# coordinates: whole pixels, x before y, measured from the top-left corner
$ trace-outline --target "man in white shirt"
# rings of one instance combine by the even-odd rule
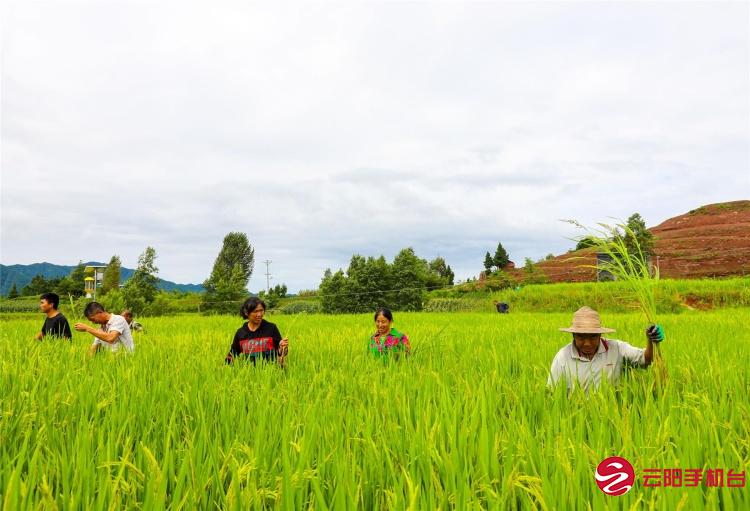
[[[625,366],[646,367],[650,365],[653,359],[653,344],[664,341],[663,329],[657,325],[651,325],[646,331],[648,343],[645,349],[635,347],[623,341],[602,338],[601,334],[616,331],[610,328],[602,327],[599,314],[589,307],[583,307],[574,313],[572,326],[568,328],[560,328],[561,331],[573,333],[573,341],[559,350],[552,363],[548,380],[548,386],[552,386],[564,379],[569,391],[578,385],[586,391],[598,388],[603,378],[607,379],[611,384],[617,384]]]
[[[89,350],[89,356],[94,356],[99,349],[107,349],[114,352],[123,349],[128,352],[134,352],[134,344],[131,331],[126,320],[121,316],[113,314],[107,312],[102,305],[96,302],[89,302],[84,310],[84,314],[89,321],[101,325],[99,330],[82,323],[77,323],[74,328],[78,331],[88,332],[94,336],[94,341]]]

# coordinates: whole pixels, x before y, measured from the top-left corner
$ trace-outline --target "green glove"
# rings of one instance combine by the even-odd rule
[[[651,342],[658,343],[662,343],[665,339],[665,335],[663,330],[661,326],[657,325],[650,325],[646,330],[646,334],[648,338]]]

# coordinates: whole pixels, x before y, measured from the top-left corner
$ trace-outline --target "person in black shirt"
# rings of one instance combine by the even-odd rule
[[[503,302],[493,301],[493,302],[498,313],[509,313],[509,306],[508,304]]]
[[[228,354],[225,359],[225,363],[230,364],[238,357],[242,357],[255,363],[259,357],[264,361],[276,361],[284,368],[286,356],[288,352],[288,340],[282,338],[276,325],[263,319],[266,308],[265,302],[256,297],[251,297],[244,302],[240,310],[240,315],[247,320],[236,332]]]
[[[40,296],[40,310],[47,316],[41,330],[35,337],[36,340],[41,340],[45,337],[50,337],[66,339],[72,341],[72,333],[67,320],[62,313],[58,312],[59,300],[59,296],[54,293],[46,293]]]

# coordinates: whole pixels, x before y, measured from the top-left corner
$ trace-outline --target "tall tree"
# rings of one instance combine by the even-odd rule
[[[425,261],[417,257],[412,248],[407,248],[400,251],[394,259],[392,266],[393,281],[398,291],[393,293],[392,304],[392,308],[399,310],[414,311],[418,311],[422,309],[423,303],[425,296],[424,268],[426,265]]]
[[[446,274],[447,284],[451,286],[453,286],[455,281],[455,274],[452,269],[450,265],[447,265]]]
[[[509,255],[500,242],[499,242],[496,249],[493,259],[492,259],[495,266],[497,266],[499,270],[503,269],[508,265],[509,261]]]
[[[373,311],[379,307],[390,306],[389,297],[389,291],[395,287],[392,282],[392,267],[386,262],[385,257],[381,255],[379,258],[368,257],[358,277],[359,281],[359,288],[365,292],[359,298],[359,311],[366,312]]]
[[[284,284],[281,284],[274,286],[273,291],[281,298],[286,298],[288,294],[288,287]]]
[[[342,270],[332,273],[329,268],[325,274],[319,289],[321,298],[321,305],[324,311],[328,313],[339,313],[350,312],[347,301],[347,279]]]
[[[110,291],[119,288],[121,277],[121,260],[117,255],[113,255],[110,260],[104,272],[101,287],[99,293],[100,296],[104,296]]]
[[[146,306],[152,303],[156,297],[158,290],[157,286],[158,282],[158,269],[155,265],[156,253],[155,249],[149,246],[144,251],[139,257],[137,267],[133,275],[127,281],[123,287],[123,294],[126,305],[133,310],[134,313],[139,314],[145,310]]]
[[[14,282],[8,294],[7,298],[10,299],[14,299],[19,297],[19,293],[15,282]]]
[[[624,235],[626,244],[628,248],[628,252],[633,256],[638,256],[637,244],[640,248],[643,257],[646,262],[653,255],[654,247],[654,239],[653,235],[647,228],[644,220],[639,213],[635,213],[627,219],[626,224],[629,232]]]
[[[30,296],[37,295],[55,290],[59,286],[60,279],[46,279],[42,274],[37,274],[32,279],[21,291],[22,296]]]
[[[450,267],[442,257],[438,256],[429,263],[429,269],[431,273],[439,277],[439,286],[453,285],[454,275]]]
[[[495,266],[495,264],[493,259],[489,251],[487,251],[484,260],[484,267],[487,275],[489,275],[492,271],[493,266]]]
[[[351,259],[349,266],[346,272],[346,303],[345,310],[349,312],[364,310],[367,299],[367,293],[372,291],[367,289],[366,284],[366,258],[358,254],[354,254]]]
[[[63,295],[69,295],[73,297],[82,297],[85,293],[85,266],[82,261],[80,261],[67,277],[62,278],[58,285],[57,290],[58,294]]]
[[[203,296],[202,310],[209,312],[232,312],[236,310],[241,300],[248,294],[247,286],[254,267],[254,250],[250,244],[246,234],[241,232],[230,232],[224,238],[222,247],[216,259],[210,276],[203,284],[206,291]]]

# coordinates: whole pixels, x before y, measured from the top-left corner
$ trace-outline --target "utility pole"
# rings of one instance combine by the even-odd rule
[[[266,274],[265,274],[267,278],[267,293],[270,293],[270,281],[271,277],[270,268],[270,264],[273,262],[270,260],[265,260],[264,262],[266,266]]]

